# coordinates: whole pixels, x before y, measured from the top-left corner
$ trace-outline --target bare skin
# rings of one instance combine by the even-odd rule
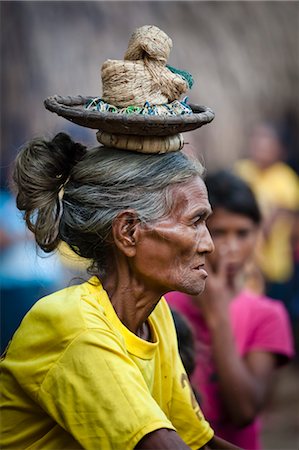
[[[233,424],[240,427],[247,425],[254,419],[263,406],[269,390],[269,381],[277,364],[277,358],[273,353],[258,351],[250,352],[244,359],[239,355],[235,345],[230,322],[229,311],[229,302],[243,289],[242,280],[245,264],[252,254],[257,236],[257,229],[251,219],[222,209],[218,207],[208,224],[215,243],[216,250],[209,258],[210,271],[205,291],[202,295],[194,297],[194,302],[199,306],[211,334],[212,342],[212,352],[219,379],[220,392],[230,419]]]
[[[150,336],[147,324],[147,319],[160,299],[162,295],[171,290],[180,290],[191,295],[199,294],[203,291],[206,279],[208,275],[205,268],[206,255],[213,251],[214,247],[208,230],[206,226],[206,221],[211,212],[206,189],[202,180],[197,177],[187,184],[176,186],[173,190],[174,202],[170,215],[150,225],[141,224],[134,210],[127,210],[120,213],[113,224],[113,238],[115,246],[110,266],[111,270],[103,281],[103,285],[119,318],[126,327],[141,338],[149,340]],[[137,445],[137,449],[185,450],[189,448],[174,430],[160,429],[145,436]],[[210,442],[211,448],[235,449],[237,448],[215,437]]]
[[[179,436],[174,430],[165,429],[161,429],[147,435],[139,442],[135,448],[137,450],[185,450],[190,449],[182,440]],[[226,450],[239,450],[239,448],[218,437],[214,436],[204,447],[201,447],[201,449],[206,450],[213,449],[217,450],[221,449]]]

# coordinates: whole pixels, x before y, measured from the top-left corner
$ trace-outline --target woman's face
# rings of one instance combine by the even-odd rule
[[[203,291],[207,274],[205,267],[205,259],[207,254],[213,251],[213,243],[206,225],[206,220],[212,211],[208,200],[207,191],[204,183],[198,176],[190,182],[174,186],[172,192],[173,204],[170,215],[143,228],[136,249],[136,254],[132,261],[134,272],[152,289],[164,293],[175,289],[195,296]]]
[[[217,270],[217,266],[221,257],[226,259],[225,264],[227,271],[227,278],[233,280],[244,268],[246,263],[252,254],[254,250],[256,242],[258,229],[256,224],[248,217],[244,215],[235,213],[222,208],[217,207],[208,221],[208,227],[212,237],[215,247],[215,251],[208,257],[213,270]]]

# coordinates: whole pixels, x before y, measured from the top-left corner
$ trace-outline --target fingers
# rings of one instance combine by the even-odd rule
[[[224,245],[221,245],[219,248],[219,258],[217,270],[218,275],[222,277],[226,277],[228,262],[228,258],[227,258],[229,250],[228,246]]]
[[[224,277],[226,273],[228,263],[227,261],[227,257],[229,249],[227,245],[222,245],[217,248],[218,256],[217,260],[216,262],[214,257],[207,257],[205,263],[207,270],[209,275],[218,277]],[[211,261],[213,261],[213,264],[211,264]]]

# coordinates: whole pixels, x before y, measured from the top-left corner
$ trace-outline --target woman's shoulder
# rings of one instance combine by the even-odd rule
[[[231,310],[233,323],[235,323],[236,328],[240,327],[244,329],[250,330],[255,333],[265,331],[268,333],[275,334],[277,337],[280,333],[285,334],[290,334],[291,327],[287,311],[282,301],[270,298],[264,295],[259,295],[248,291],[244,291],[233,301]]]
[[[282,301],[275,299],[269,297],[265,295],[256,293],[249,290],[243,290],[233,301],[233,306],[236,308],[245,308],[254,311],[259,311],[257,310],[266,311],[280,311],[285,309]]]
[[[37,327],[42,330],[42,335],[46,334],[48,339],[53,340],[63,338],[64,341],[71,340],[80,333],[92,327],[93,319],[96,315],[99,324],[103,323],[101,319],[105,317],[104,311],[101,307],[96,296],[90,293],[88,282],[84,281],[79,284],[66,287],[38,300],[24,318],[21,328],[26,331],[33,327]]]
[[[290,321],[286,309],[281,301],[264,296],[245,291],[234,300],[231,311],[232,315],[231,317],[235,337],[238,343],[241,354],[245,354],[251,351],[261,350],[284,356],[284,362],[293,355],[293,341]]]

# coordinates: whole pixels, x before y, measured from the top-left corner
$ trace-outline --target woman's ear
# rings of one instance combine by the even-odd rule
[[[138,240],[140,228],[140,221],[138,216],[135,210],[130,210],[121,211],[114,220],[112,226],[112,235],[115,245],[127,256],[131,257],[135,255],[136,251],[136,244]]]

